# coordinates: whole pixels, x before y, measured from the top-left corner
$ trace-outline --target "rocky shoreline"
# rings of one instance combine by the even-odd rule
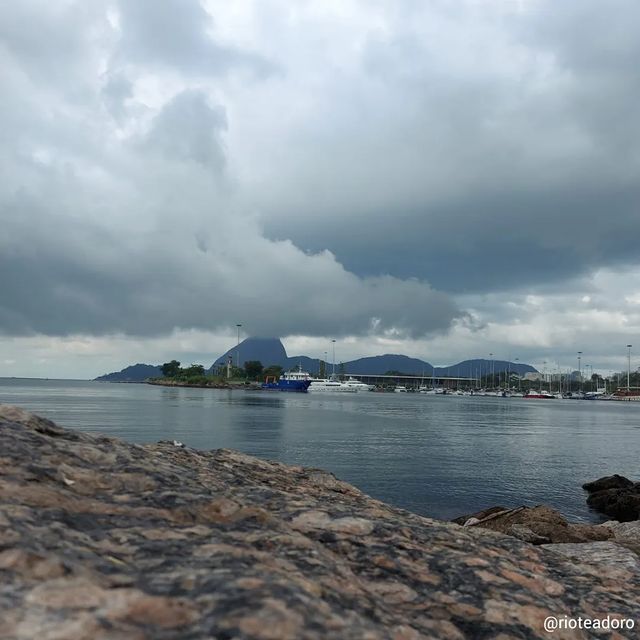
[[[167,379],[154,379],[146,381],[146,384],[158,386],[175,387],[202,388],[236,390],[249,390],[253,391],[258,390],[262,390],[261,384],[253,382],[223,383],[216,382],[198,383]]]
[[[543,627],[546,616],[598,619],[631,619],[640,625],[640,566],[598,558],[577,559],[566,551],[576,543],[536,545],[512,536],[516,514],[499,516],[511,519],[509,535],[470,524],[466,526],[423,518],[371,498],[324,471],[264,461],[229,450],[197,451],[169,442],[143,446],[66,429],[14,407],[0,406],[0,637],[33,640],[179,638],[251,638],[267,640],[346,638],[377,640],[549,638]],[[555,631],[556,638],[636,638],[639,630],[620,627],[616,632]],[[613,538],[575,545],[611,544],[633,555],[614,530]]]

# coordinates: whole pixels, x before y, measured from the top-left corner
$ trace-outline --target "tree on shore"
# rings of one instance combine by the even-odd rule
[[[271,365],[263,370],[263,378],[269,377],[273,377],[278,378],[282,375],[284,370],[281,366],[277,365]]]
[[[174,377],[181,372],[180,362],[176,360],[171,361],[163,364],[161,368],[162,374],[166,377]]]
[[[244,366],[244,370],[248,379],[257,380],[263,372],[264,367],[260,361],[245,361]]]
[[[187,378],[200,377],[205,375],[204,366],[199,364],[190,364],[192,365],[181,371],[182,375]]]

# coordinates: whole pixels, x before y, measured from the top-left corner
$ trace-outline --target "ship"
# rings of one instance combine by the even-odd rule
[[[279,379],[275,377],[268,376],[262,386],[263,389],[270,390],[274,390],[290,392],[299,392],[306,393],[311,383],[311,376],[300,368],[299,370],[287,372],[281,375]]]

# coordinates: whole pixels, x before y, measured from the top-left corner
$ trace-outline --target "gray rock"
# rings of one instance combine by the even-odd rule
[[[594,564],[601,568],[606,566],[626,569],[635,572],[640,572],[640,558],[634,552],[611,541],[598,541],[600,542],[555,544],[544,544],[542,548],[567,557],[576,562]]]
[[[604,490],[615,489],[623,489],[632,487],[635,483],[627,478],[617,474],[613,474],[615,475],[603,477],[599,479],[582,485],[583,489],[590,493],[592,493]]]
[[[323,472],[269,462],[228,450],[201,452],[169,442],[143,446],[69,430],[15,408],[0,406],[0,637],[21,640],[118,640],[211,638],[277,640],[363,639],[376,640],[546,638],[542,623],[546,616],[593,617],[595,611],[640,620],[640,574],[605,565],[576,564],[564,557],[498,533],[431,520],[388,506]],[[632,631],[621,631],[621,637],[636,637]]]
[[[552,541],[546,536],[542,536],[535,533],[527,526],[519,524],[513,524],[511,527],[511,535],[525,542],[536,545],[548,544]]]
[[[613,532],[613,540],[617,543],[630,549],[640,555],[640,521],[636,520],[637,521],[625,522],[610,521],[600,525],[607,528]]]
[[[483,528],[513,536],[533,544],[554,543],[574,543],[608,539],[612,537],[612,531],[596,525],[569,523],[559,512],[544,505],[539,505],[534,507],[521,506],[513,509],[491,508],[473,515],[463,525],[468,528]]]
[[[589,493],[587,503],[591,508],[612,518],[619,521],[631,521],[640,519],[640,483],[635,483],[624,476],[616,475],[607,476],[583,485],[583,489]]]

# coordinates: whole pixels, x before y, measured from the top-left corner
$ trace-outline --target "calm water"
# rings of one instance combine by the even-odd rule
[[[598,520],[587,508],[581,483],[615,472],[635,478],[640,477],[640,403],[549,401],[479,397],[443,397],[414,394],[347,394],[341,396],[210,390],[72,381],[0,380],[0,403],[17,404],[46,416],[67,427],[108,434],[139,443],[175,438],[192,447],[206,449],[226,447],[271,459],[327,469],[379,499],[432,517],[449,518],[493,505],[550,504],[575,520]]]

